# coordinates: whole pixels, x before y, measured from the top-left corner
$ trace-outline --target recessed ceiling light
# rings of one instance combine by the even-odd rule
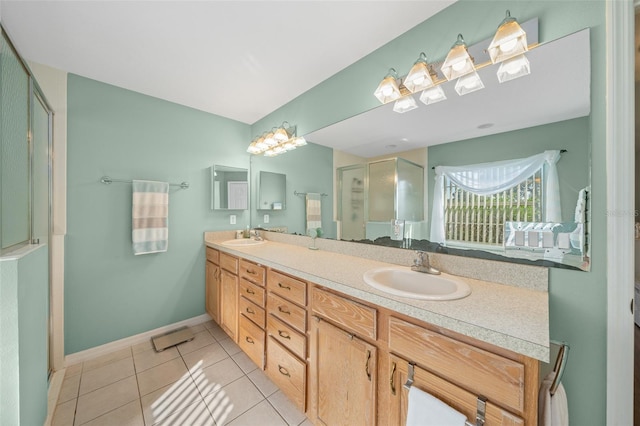
[[[395,144],[388,144],[390,145],[386,145],[385,148],[390,149],[398,148],[397,147],[397,145]]]
[[[494,123],[483,123],[485,124],[478,125],[477,128],[480,129],[486,129],[491,127],[494,126]]]

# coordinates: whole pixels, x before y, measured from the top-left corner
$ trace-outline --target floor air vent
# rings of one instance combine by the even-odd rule
[[[189,327],[184,326],[179,328],[157,336],[151,338],[154,348],[156,352],[160,352],[168,348],[194,339],[194,334]]]

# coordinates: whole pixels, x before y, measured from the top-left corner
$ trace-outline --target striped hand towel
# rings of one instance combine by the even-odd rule
[[[321,195],[318,193],[307,193],[306,198],[306,226],[307,232],[311,229],[315,230],[322,227],[321,216]]]
[[[164,182],[133,180],[132,219],[132,228],[133,250],[135,255],[146,254],[160,252],[166,252],[168,247],[168,194],[169,184]]]

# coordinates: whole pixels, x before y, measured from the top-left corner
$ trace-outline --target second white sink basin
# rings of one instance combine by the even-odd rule
[[[234,239],[225,241],[221,243],[222,245],[233,246],[251,246],[258,245],[266,243],[266,240],[256,240],[254,239],[245,238],[241,239]]]
[[[369,285],[377,289],[390,294],[422,300],[451,300],[463,298],[470,294],[471,290],[468,284],[450,275],[445,274],[435,275],[413,271],[409,268],[397,267],[385,267],[367,271],[363,276],[364,281]]]

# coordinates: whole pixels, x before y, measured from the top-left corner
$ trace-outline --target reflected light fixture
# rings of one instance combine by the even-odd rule
[[[398,81],[398,76],[396,71],[394,68],[390,68],[387,74],[380,83],[374,93],[374,94],[379,101],[384,104],[391,101],[397,100],[401,96]]]
[[[484,88],[485,87],[477,72],[474,71],[459,78],[456,83],[455,88],[456,92],[461,96],[465,95]]]
[[[525,31],[521,27],[515,18],[511,17],[509,9],[507,10],[505,19],[500,24],[492,41],[489,46],[488,51],[490,57],[493,64],[498,63],[523,54],[528,50],[527,40]]]
[[[289,123],[285,121],[280,127],[272,129],[269,133],[266,133],[254,139],[247,148],[247,152],[254,155],[263,155],[268,157],[272,157],[295,149],[298,147],[308,144],[304,138],[296,136],[296,126],[289,126]]]
[[[418,106],[415,100],[412,95],[409,95],[396,100],[393,109],[394,112],[401,113],[407,112],[412,110],[418,108]]]
[[[431,75],[431,71],[427,62],[425,53],[421,52],[419,57],[416,61],[403,81],[403,85],[412,93],[424,90],[435,85]]]
[[[430,105],[447,99],[445,94],[442,88],[439,85],[432,88],[423,91],[420,96],[419,100],[426,105]]]
[[[457,40],[450,50],[441,68],[441,70],[447,80],[452,80],[475,71],[475,67],[472,59],[467,50],[466,44],[463,38],[462,34],[458,34]]]
[[[524,54],[511,58],[501,63],[498,71],[497,72],[497,76],[500,83],[512,80],[520,77],[525,76],[530,74],[530,64],[528,60]]]

